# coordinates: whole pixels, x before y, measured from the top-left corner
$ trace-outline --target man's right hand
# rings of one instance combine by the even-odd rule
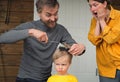
[[[28,34],[29,32],[29,35],[34,37],[38,39],[38,41],[44,42],[47,43],[48,41],[48,37],[46,33],[46,32],[41,31],[36,29],[29,29]]]

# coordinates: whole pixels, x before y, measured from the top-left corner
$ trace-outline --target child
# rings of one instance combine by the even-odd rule
[[[78,82],[77,78],[76,77],[72,75],[67,72],[72,61],[72,55],[69,53],[67,48],[63,47],[59,47],[59,49],[57,49],[55,53],[53,55],[53,61],[55,68],[57,72],[57,74],[53,75],[52,76],[48,78],[47,82]]]

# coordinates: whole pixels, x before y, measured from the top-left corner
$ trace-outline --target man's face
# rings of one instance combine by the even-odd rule
[[[44,24],[50,28],[54,28],[58,19],[58,10],[59,8],[57,4],[55,7],[44,6],[41,12],[42,13],[39,13],[40,18],[43,22]]]

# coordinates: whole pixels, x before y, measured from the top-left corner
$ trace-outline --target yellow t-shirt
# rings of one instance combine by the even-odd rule
[[[78,82],[77,78],[74,76],[70,74],[68,75],[59,75],[55,74],[57,75],[52,75],[52,76],[48,78],[47,82]]]

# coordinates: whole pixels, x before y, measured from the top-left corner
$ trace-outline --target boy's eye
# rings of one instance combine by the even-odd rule
[[[60,64],[55,64],[58,65]]]
[[[62,66],[65,66],[67,64],[62,64]]]

